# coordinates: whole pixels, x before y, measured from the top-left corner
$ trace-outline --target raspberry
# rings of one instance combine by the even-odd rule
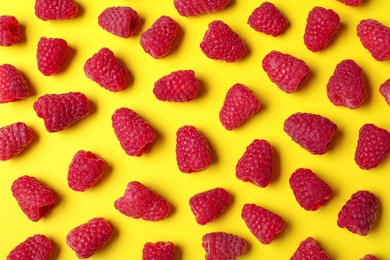
[[[69,166],[67,180],[70,188],[75,191],[84,191],[93,186],[98,180],[104,172],[105,165],[105,161],[100,158],[93,153],[89,151],[79,150],[74,156]]]
[[[276,51],[272,51],[263,58],[262,64],[262,68],[267,74],[271,81],[276,84],[279,88],[285,92],[290,94],[296,91],[300,83],[310,76],[311,72],[309,67],[305,63],[304,61],[297,58],[293,56]]]
[[[390,133],[385,129],[378,127],[373,124],[365,124],[360,128],[357,145],[355,152],[355,161],[358,166],[362,169],[368,170],[377,167],[386,157],[390,151]]]
[[[11,46],[18,43],[20,39],[21,35],[21,32],[19,23],[15,16],[7,15],[3,15],[1,16],[0,17],[0,46]]]
[[[358,6],[361,5],[362,1],[363,0],[337,0],[339,1],[346,5],[356,7],[354,6]]]
[[[377,61],[384,61],[390,58],[390,28],[373,19],[367,19],[361,20],[357,27],[357,34],[364,48],[366,48]]]
[[[45,236],[40,234],[36,234],[28,238],[17,246],[8,254],[7,259],[8,260],[32,259],[46,260],[50,260],[53,250],[53,246],[51,240]]]
[[[359,190],[351,196],[351,197],[345,204],[340,211],[338,215],[337,225],[341,228],[347,228],[351,232],[362,236],[366,236],[371,230],[375,222],[379,206],[379,202],[376,196],[372,193],[368,191],[364,190]]]
[[[106,48],[102,48],[90,58],[86,62],[84,65],[84,71],[86,76],[97,83],[102,87],[112,92],[117,92],[123,89],[128,84],[130,76],[128,71],[124,65],[120,60],[116,58],[114,54],[110,49]]]
[[[247,245],[246,241],[242,238],[236,235],[228,233],[222,232],[212,232],[205,234],[202,238],[202,247],[206,250],[206,254],[205,259],[208,260],[220,259],[221,260],[233,260],[241,256],[245,253],[247,249]]]
[[[152,25],[152,26],[141,34],[140,44],[146,53],[150,54],[153,58],[158,59],[168,55],[171,49],[175,39],[178,33],[179,27],[175,20],[168,16],[160,16]]]
[[[197,224],[204,225],[214,220],[226,209],[229,204],[230,200],[230,194],[224,189],[219,187],[213,189],[202,192],[196,194],[190,198],[189,203],[191,210],[195,216]]]
[[[377,257],[371,254],[368,254],[366,255],[362,258],[359,260],[377,260]]]
[[[19,205],[21,209],[26,215],[29,219],[35,222],[46,216],[53,207],[56,200],[56,196],[50,187],[38,180],[34,177],[25,175],[18,178],[14,181],[11,187],[12,193]]]
[[[129,156],[141,156],[145,153],[148,152],[155,138],[155,134],[154,130],[147,121],[140,117],[137,113],[132,110],[128,108],[123,107],[116,110],[112,116],[112,126],[114,130],[116,136],[119,141],[122,148]]]
[[[238,34],[231,29],[227,24],[220,20],[216,20],[209,23],[208,28],[204,35],[203,39],[200,44],[200,47],[202,51],[208,58],[216,60],[222,60],[228,62],[235,62],[241,59],[245,55],[246,51],[246,46]]]
[[[379,89],[380,93],[385,99],[386,103],[390,106],[390,79],[387,80],[383,83],[381,84]]]
[[[211,163],[211,159],[209,146],[205,138],[202,133],[197,130],[194,126],[184,125],[177,130],[176,135],[176,154],[177,164],[180,171],[184,173],[189,173],[201,171],[207,168]]]
[[[38,98],[34,103],[33,107],[36,112],[37,116],[43,119],[45,127],[48,132],[58,132],[64,130],[77,121],[83,118],[89,114],[89,101],[87,97],[83,94],[79,92],[67,92],[69,93],[55,94],[46,94]]]
[[[318,260],[330,260],[330,258],[319,246],[315,239],[311,237],[309,237],[302,241],[292,257],[289,259],[292,260],[315,259]]]
[[[251,232],[262,244],[270,244],[275,238],[278,233],[281,232],[285,224],[282,218],[278,215],[262,207],[256,205],[247,203],[243,205],[241,216],[244,221]]]
[[[0,65],[0,103],[14,102],[26,99],[29,97],[29,88],[27,83],[21,72],[16,68],[12,65],[8,64]]]
[[[132,218],[137,219],[141,218],[145,220],[152,221],[160,221],[164,219],[169,215],[171,208],[170,204],[163,198],[158,194],[152,190],[145,186],[139,182],[135,181],[128,182],[127,188],[123,196],[117,199],[114,203],[115,208],[120,212],[125,215]]]
[[[66,237],[66,242],[69,247],[76,253],[77,257],[82,259],[89,258],[102,248],[110,239],[112,235],[112,230],[111,226],[109,222],[103,218],[93,218],[86,223],[80,225],[71,230]]]
[[[288,21],[282,13],[278,9],[274,4],[266,1],[264,2],[252,12],[248,19],[248,23],[254,30],[276,37],[280,35],[284,32],[288,25]]]
[[[30,144],[33,139],[34,134],[32,129],[28,127],[25,123],[21,122],[17,122],[9,125],[4,126],[0,128],[0,160],[5,161],[10,159],[18,155]]]
[[[260,101],[258,99],[245,85],[237,83],[232,86],[228,91],[225,97],[224,102],[219,114],[219,118],[223,126],[228,130],[232,130],[239,127],[241,125],[248,119],[250,118],[257,112],[261,105]]]
[[[127,38],[133,36],[140,23],[140,18],[138,14],[135,10],[130,7],[126,6],[117,6],[111,7],[105,9],[98,17],[98,24],[105,30],[115,35],[123,38]]]
[[[329,99],[334,105],[339,106],[343,106],[352,109],[356,109],[360,107],[364,101],[366,94],[366,89],[365,78],[361,68],[359,66],[355,61],[347,59],[340,62],[336,67],[333,74],[330,78],[327,85],[327,95]]]
[[[67,42],[63,39],[59,38],[51,38],[41,37],[38,43],[37,54],[37,62],[39,71],[44,75],[48,76],[56,74],[60,69],[67,55],[68,51],[68,46]]]
[[[237,163],[236,168],[236,177],[240,180],[252,183],[260,187],[266,187],[270,182],[272,178],[273,164],[273,150],[269,143],[265,140],[256,139],[249,145],[248,145],[243,155]]]
[[[289,180],[290,186],[296,199],[300,206],[307,210],[315,211],[323,205],[329,200],[332,195],[332,191],[328,184],[321,179],[314,173],[309,169],[299,168],[291,175]]]
[[[162,242],[160,241],[155,243],[149,242],[148,242],[144,245],[142,255],[142,260],[174,260],[174,255],[175,247],[174,243],[170,242]]]
[[[298,113],[293,114],[285,120],[284,125],[284,130],[292,139],[292,140],[311,153],[317,155],[323,154],[327,152],[328,145],[337,129],[337,126],[331,121],[327,118],[316,114],[306,113],[302,113],[298,112]]]
[[[36,0],[35,5],[35,15],[40,19],[44,21],[51,20],[61,20],[74,18],[77,14],[78,10],[78,6],[74,0]]]
[[[164,76],[156,81],[154,85],[153,92],[157,99],[163,101],[183,102],[187,102],[193,100],[197,95],[200,83],[197,79],[193,70],[178,70]]]
[[[174,5],[176,9],[180,15],[185,17],[194,16],[210,13],[222,11],[228,5],[229,1],[230,0],[174,0]]]

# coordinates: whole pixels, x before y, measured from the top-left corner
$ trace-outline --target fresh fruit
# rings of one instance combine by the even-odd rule
[[[21,122],[17,122],[9,125],[4,126],[0,128],[0,160],[5,161],[15,157],[19,154],[30,144],[33,139],[34,133],[32,129],[28,127],[25,123]]]
[[[363,0],[338,0],[341,2],[346,5],[356,7],[354,6],[358,6],[362,4]]]
[[[377,260],[377,257],[371,254],[368,254],[366,255],[362,258],[359,260]]]
[[[387,80],[383,83],[380,85],[379,91],[380,93],[384,98],[387,104],[390,106],[390,79]]]
[[[13,249],[7,256],[7,260],[37,259],[38,260],[49,260],[53,252],[53,246],[51,240],[45,236],[40,234],[36,234],[28,238]]]
[[[17,68],[12,65],[8,64],[0,65],[0,104],[9,102],[13,102],[23,100],[29,98],[29,88],[27,82],[22,74]]]
[[[105,30],[115,35],[123,38],[127,38],[133,36],[138,27],[140,23],[140,18],[138,14],[135,10],[130,7],[126,6],[115,6],[113,7],[109,7],[102,11],[102,12],[98,17],[98,24]]]
[[[307,260],[311,259],[322,260],[330,260],[330,258],[326,253],[326,252],[321,249],[315,239],[311,237],[309,237],[302,241],[292,257],[291,256],[290,260]]]
[[[142,253],[142,260],[174,260],[175,245],[171,242],[162,242],[160,241],[155,243],[149,242],[148,242],[144,245]]]
[[[229,1],[230,0],[174,0],[174,5],[179,14],[184,17],[195,16],[209,13],[222,11],[228,5]]]
[[[16,17],[9,15],[4,15],[0,16],[0,46],[11,46],[18,43],[19,41],[21,36],[21,32],[19,22],[16,18]]]
[[[253,10],[251,14],[248,19],[248,23],[254,30],[276,37],[282,34],[288,26],[289,23],[285,16],[284,16],[274,4],[267,1],[264,1],[260,6]]]
[[[247,249],[247,245],[246,241],[242,238],[236,235],[224,232],[213,232],[205,234],[202,238],[202,246],[206,252],[205,260],[213,260],[217,259],[222,260],[234,260],[241,256],[245,253]]]
[[[67,55],[69,49],[68,44],[64,39],[58,38],[51,38],[41,37],[38,43],[37,52],[37,60],[38,68],[41,73],[46,76],[50,76],[55,74],[59,71],[63,64]]]
[[[357,26],[357,34],[364,48],[366,48],[377,61],[384,61],[390,58],[390,28],[380,23],[379,21],[371,19],[365,19],[361,20]]]
[[[44,21],[51,20],[57,20],[72,19],[77,15],[78,11],[78,6],[74,0],[35,0],[35,15],[40,19]]]

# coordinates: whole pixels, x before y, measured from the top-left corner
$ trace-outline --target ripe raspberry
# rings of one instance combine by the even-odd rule
[[[356,7],[354,6],[358,6],[361,5],[362,1],[363,0],[338,0],[341,2],[346,5]]]
[[[7,259],[8,260],[32,259],[46,260],[50,260],[53,250],[52,241],[45,236],[40,234],[36,234],[28,238],[17,246],[8,254]]]
[[[307,48],[313,52],[317,52],[322,50],[326,48],[332,37],[336,32],[340,25],[340,19],[339,15],[330,9],[326,9],[320,6],[316,6],[309,12],[305,29],[304,38],[304,42]]]
[[[12,193],[19,205],[21,209],[26,215],[29,219],[35,222],[46,216],[53,207],[56,200],[56,197],[53,191],[46,185],[34,177],[25,175],[20,177],[14,181],[11,187]]]
[[[285,92],[290,94],[296,91],[300,83],[304,81],[311,73],[310,68],[306,65],[304,61],[297,58],[293,56],[276,51],[272,51],[263,58],[262,65],[263,69],[267,74],[271,81],[276,84],[279,88]]]
[[[315,211],[323,205],[329,200],[332,195],[332,191],[329,185],[321,179],[314,173],[309,169],[299,168],[291,175],[289,180],[290,186],[296,199],[300,206],[307,210]]]
[[[359,66],[355,61],[347,59],[340,62],[336,67],[333,74],[330,78],[327,85],[327,95],[329,99],[334,105],[339,106],[343,106],[352,109],[356,109],[360,107],[364,101],[366,94],[366,89],[365,78],[361,68]]]
[[[239,60],[245,55],[246,51],[246,46],[238,34],[233,31],[227,24],[220,20],[216,20],[209,23],[208,28],[204,35],[203,39],[200,44],[200,47],[202,51],[208,58],[216,60],[222,60],[228,62],[234,62]]]
[[[377,61],[384,61],[390,58],[390,28],[373,19],[366,19],[361,21],[357,26],[357,34],[364,48],[366,48]]]
[[[340,211],[338,215],[337,225],[341,228],[346,228],[353,233],[358,234],[362,236],[366,236],[371,230],[375,222],[379,206],[379,202],[376,196],[372,193],[364,190],[360,190],[353,194]]]
[[[176,135],[176,154],[177,164],[180,171],[184,173],[189,173],[201,171],[207,168],[211,163],[211,159],[209,146],[205,138],[202,133],[197,130],[194,126],[184,125],[177,130]]]
[[[90,58],[86,62],[84,65],[84,71],[86,76],[97,83],[102,87],[112,92],[117,92],[123,89],[128,84],[130,76],[128,71],[124,65],[120,60],[116,58],[113,52],[107,48],[102,48]]]
[[[175,247],[174,243],[170,242],[163,242],[159,241],[161,242],[151,243],[153,242],[148,242],[144,245],[142,255],[142,260],[174,260],[174,255]]]
[[[171,208],[170,204],[163,198],[158,194],[150,189],[139,182],[135,181],[128,182],[127,188],[123,196],[117,199],[114,204],[115,208],[123,214],[129,217],[136,219],[142,218],[142,219],[150,221],[160,221],[164,219],[169,215]]]
[[[242,238],[236,235],[228,233],[222,232],[213,232],[205,234],[202,238],[202,247],[206,250],[206,254],[205,259],[208,260],[213,260],[217,259],[224,260],[233,260],[241,256],[245,253],[247,249],[247,245],[246,241]]]
[[[60,69],[67,55],[68,51],[68,46],[67,42],[63,39],[59,38],[51,38],[41,37],[38,43],[37,52],[37,60],[38,68],[41,73],[46,76],[50,76],[56,74]]]
[[[105,30],[115,35],[123,38],[127,38],[133,35],[138,27],[140,23],[140,18],[138,14],[135,10],[130,7],[126,6],[116,6],[114,7],[110,7],[105,9],[98,17],[98,24]]]
[[[196,222],[201,225],[204,225],[214,220],[226,209],[229,204],[230,200],[230,195],[225,189],[217,187],[213,189],[202,192],[196,194],[190,198],[189,203],[191,210],[195,216]]]
[[[244,221],[251,232],[262,244],[270,244],[275,238],[278,233],[281,232],[285,224],[282,218],[278,215],[262,207],[252,204],[247,203],[243,205],[241,216]]]
[[[362,258],[359,260],[377,260],[377,257],[371,254],[368,254],[366,255]]]
[[[89,258],[102,248],[103,246],[107,244],[110,239],[112,235],[112,230],[111,226],[109,222],[103,218],[93,218],[86,223],[80,225],[71,230],[66,237],[66,242],[69,247],[75,252],[78,258],[82,259]]]
[[[160,16],[152,25],[152,26],[141,34],[140,44],[146,53],[150,54],[153,58],[158,59],[168,55],[171,49],[175,39],[178,33],[179,26],[175,20],[168,16]]]
[[[0,104],[2,103],[13,102],[23,100],[29,98],[29,88],[27,83],[21,72],[12,65],[8,64],[0,65]]]
[[[355,161],[358,166],[362,169],[368,170],[377,167],[386,157],[390,151],[390,133],[386,129],[380,128],[373,124],[365,124],[360,128],[357,145],[355,152]]]
[[[105,165],[105,161],[97,156],[93,153],[89,151],[79,150],[74,156],[69,166],[67,180],[70,188],[75,191],[84,191],[93,186],[98,180],[104,172]]]
[[[383,83],[381,85],[379,89],[380,94],[385,98],[386,103],[390,106],[390,79],[387,80]]]
[[[288,25],[288,21],[282,13],[278,9],[274,4],[266,1],[264,2],[252,12],[248,19],[248,23],[254,30],[276,37],[280,35],[284,32]]]
[[[240,180],[252,183],[260,187],[266,187],[270,182],[272,178],[273,164],[273,150],[269,143],[265,140],[261,140],[255,139],[246,149],[244,154],[239,160],[236,166],[236,177]]]
[[[77,121],[83,118],[89,114],[89,101],[87,97],[83,94],[79,92],[67,92],[69,93],[55,94],[46,94],[38,98],[34,103],[33,107],[36,112],[37,116],[44,120],[45,127],[48,132],[57,132],[61,131],[65,129]]]
[[[323,154],[327,152],[328,145],[337,129],[337,126],[333,122],[326,118],[322,116],[316,114],[306,113],[302,113],[298,112],[298,113],[293,114],[285,120],[284,125],[284,130],[292,139],[292,140],[311,153],[317,155]]]
[[[119,141],[122,148],[129,156],[141,156],[145,153],[148,152],[155,138],[155,134],[154,130],[147,121],[140,117],[137,113],[132,110],[128,108],[123,107],[116,110],[112,116],[112,126],[114,130],[116,136]]]
[[[156,81],[154,85],[153,92],[157,99],[162,101],[183,102],[187,102],[193,100],[197,95],[200,83],[197,79],[193,70],[178,70],[164,76]]]
[[[232,130],[238,127],[243,124],[246,120],[250,118],[257,112],[261,105],[260,101],[258,99],[245,85],[237,83],[232,86],[228,91],[225,97],[224,102],[219,114],[219,118],[223,126],[228,130]]]
[[[315,259],[318,260],[330,260],[330,257],[321,249],[313,237],[309,237],[302,241],[292,257],[289,259],[292,260]]]
[[[174,5],[176,9],[180,15],[185,17],[194,16],[210,13],[222,11],[228,5],[229,1],[230,0],[174,0]]]
[[[1,16],[0,17],[0,46],[11,46],[18,43],[20,39],[21,35],[21,32],[19,23],[16,17],[8,15],[3,15]]]
[[[25,123],[21,122],[17,122],[0,128],[0,160],[5,161],[10,159],[16,156],[26,148],[30,144],[33,139],[34,134],[32,129],[28,127]]]
[[[78,10],[78,6],[74,0],[36,0],[35,5],[35,15],[40,19],[44,21],[51,20],[61,20],[74,18],[77,14]]]

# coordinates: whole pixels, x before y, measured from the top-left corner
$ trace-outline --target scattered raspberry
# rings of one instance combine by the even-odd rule
[[[142,255],[142,260],[174,260],[174,255],[175,247],[174,243],[170,242],[158,242],[154,243],[150,242],[148,242],[144,245]]]
[[[224,102],[219,114],[219,118],[223,126],[228,130],[232,130],[238,127],[243,124],[246,120],[250,118],[257,112],[261,105],[260,101],[258,99],[245,85],[237,83],[232,86],[228,91],[225,97]]]
[[[278,215],[262,207],[252,204],[247,203],[243,206],[241,216],[244,221],[251,232],[262,244],[270,244],[275,238],[278,233],[281,232],[285,224],[282,218]]]
[[[368,254],[366,255],[362,258],[359,260],[377,260],[377,257],[371,254]]]
[[[194,16],[210,13],[222,11],[228,5],[229,1],[230,0],[174,0],[174,5],[176,9],[180,15],[185,17]]]
[[[164,76],[155,82],[153,92],[157,99],[162,101],[183,102],[187,102],[193,100],[197,95],[200,83],[197,79],[193,70],[178,70]]]
[[[289,259],[292,260],[315,259],[318,260],[330,260],[330,257],[321,249],[313,237],[309,237],[302,241],[292,257]]]
[[[77,14],[78,10],[78,6],[74,0],[36,0],[35,5],[35,15],[40,19],[44,21],[51,20],[61,20],[74,18]]]
[[[390,58],[390,28],[373,19],[366,19],[361,21],[357,26],[357,34],[364,48],[366,48],[377,61],[384,61]]]
[[[89,114],[89,101],[87,97],[83,94],[79,92],[67,92],[69,93],[55,94],[46,94],[38,98],[34,103],[33,107],[36,112],[37,116],[44,120],[45,127],[48,132],[58,132],[64,130],[77,121],[83,118]]]
[[[260,187],[266,187],[270,182],[272,178],[273,164],[273,150],[269,143],[265,140],[261,140],[255,139],[246,149],[244,154],[239,160],[236,166],[236,177],[240,180],[252,183]]]
[[[211,159],[209,146],[204,136],[193,126],[186,125],[181,127],[177,130],[176,137],[176,154],[177,164],[181,172],[185,173],[189,173],[201,171],[207,168],[211,163]]]
[[[179,27],[176,21],[168,16],[162,16],[156,20],[149,29],[148,29],[141,34],[140,44],[146,53],[150,54],[153,58],[158,59],[168,55],[171,49],[175,39],[178,33]]]
[[[8,64],[0,65],[0,104],[2,103],[13,102],[23,100],[29,98],[29,88],[27,83],[21,72],[12,65]]]
[[[29,219],[35,222],[39,220],[46,215],[54,206],[56,199],[54,192],[46,185],[34,177],[25,175],[20,177],[14,181],[11,187],[12,193],[19,205],[22,210],[26,215]]]
[[[338,0],[341,2],[346,5],[354,7],[357,6],[361,5],[362,1],[363,0]]]
[[[390,151],[390,133],[386,129],[380,128],[373,124],[365,124],[360,128],[357,145],[355,152],[355,161],[358,166],[362,169],[368,170],[377,167],[386,157]]]
[[[66,238],[66,242],[69,247],[75,252],[78,258],[82,259],[89,258],[102,248],[110,239],[112,235],[112,230],[111,226],[109,222],[103,218],[93,218],[86,223],[82,224],[71,230],[68,234]]]
[[[293,56],[276,51],[272,51],[263,58],[262,65],[263,69],[267,74],[271,81],[276,84],[279,88],[285,92],[290,94],[296,91],[300,83],[304,81],[311,73],[310,68],[306,65],[304,61],[297,58]]]
[[[311,153],[317,155],[323,154],[327,152],[328,145],[337,129],[337,126],[333,122],[326,118],[322,116],[316,114],[306,113],[302,113],[298,112],[298,113],[293,114],[285,120],[284,125],[284,130],[292,139],[294,141],[302,147]]]
[[[387,80],[383,83],[381,84],[379,89],[380,93],[385,99],[386,103],[390,106],[390,79]]]
[[[52,241],[45,236],[40,234],[36,234],[28,238],[13,249],[7,256],[7,260],[35,259],[44,260],[49,260],[53,251]]]
[[[129,217],[136,219],[142,218],[142,219],[150,221],[160,221],[164,219],[169,215],[171,208],[170,204],[163,198],[158,194],[150,189],[139,182],[135,181],[128,182],[127,188],[123,196],[116,200],[114,204],[115,208],[123,214]]]
[[[137,113],[132,110],[128,108],[123,107],[116,110],[112,116],[112,126],[114,130],[116,136],[119,141],[122,148],[129,156],[141,156],[145,153],[148,152],[155,138],[155,134],[154,130],[147,121],[140,117]]]
[[[278,9],[274,4],[266,1],[264,2],[252,12],[248,19],[248,23],[254,30],[276,37],[282,34],[285,30],[289,24],[286,18]]]
[[[37,52],[37,60],[38,68],[41,73],[46,76],[50,76],[56,74],[60,69],[67,55],[69,47],[67,43],[64,39],[58,38],[51,38],[41,37],[38,43]]]
[[[342,208],[338,215],[337,225],[341,228],[346,228],[353,233],[358,234],[362,236],[366,236],[372,228],[375,222],[379,206],[379,202],[376,196],[372,193],[364,190],[360,190],[353,194],[351,197]]]
[[[92,187],[98,180],[104,172],[105,165],[105,161],[93,153],[89,151],[79,150],[74,156],[69,166],[67,180],[70,188],[75,191],[84,191]]]
[[[126,6],[117,6],[111,7],[105,9],[98,17],[98,24],[105,30],[115,35],[123,38],[127,38],[133,36],[140,23],[140,18],[138,14],[135,10],[130,7]]]
[[[15,16],[7,15],[3,15],[1,16],[0,17],[0,46],[11,46],[18,43],[20,39],[21,35],[21,32],[19,23]]]
[[[30,144],[33,139],[34,134],[32,129],[28,127],[25,123],[21,122],[17,122],[0,128],[0,160],[5,161],[10,159],[16,156],[26,148]]]
[[[217,259],[222,260],[233,260],[241,256],[245,253],[247,249],[247,245],[246,241],[242,238],[236,235],[228,233],[222,232],[212,232],[204,235],[202,239],[202,247],[206,250],[206,254],[205,259],[208,260],[213,260]]]
[[[196,194],[190,198],[189,203],[191,210],[195,216],[196,222],[201,225],[204,225],[214,220],[226,209],[229,204],[230,200],[230,195],[225,189],[217,187],[213,189],[202,192]]]

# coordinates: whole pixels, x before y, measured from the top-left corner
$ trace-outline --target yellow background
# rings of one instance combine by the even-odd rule
[[[172,0],[106,0],[98,1],[78,0],[80,14],[72,20],[43,22],[34,15],[34,0],[1,0],[0,5],[1,14],[15,15],[22,26],[23,37],[18,45],[0,48],[0,64],[9,63],[17,67],[27,78],[32,94],[27,100],[0,105],[0,117],[1,127],[22,120],[35,131],[34,140],[24,152],[17,157],[0,164],[0,259],[4,259],[13,248],[29,236],[40,233],[52,239],[55,246],[53,259],[76,259],[74,252],[65,244],[65,237],[70,230],[94,217],[104,217],[112,224],[114,231],[111,241],[90,259],[141,259],[142,248],[146,242],[171,241],[176,245],[175,259],[204,259],[205,252],[201,245],[201,238],[206,232],[221,231],[237,234],[248,242],[248,252],[239,259],[290,259],[301,241],[310,236],[315,238],[332,259],[359,259],[369,252],[381,259],[390,259],[390,194],[388,190],[390,158],[386,159],[380,166],[369,171],[362,170],[353,162],[359,128],[366,122],[390,130],[390,108],[378,91],[380,84],[390,77],[390,62],[376,62],[356,37],[356,26],[361,19],[373,18],[389,26],[390,0],[366,0],[361,7],[348,7],[335,0],[308,1],[304,0],[287,1],[271,0],[286,16],[291,24],[283,35],[276,38],[256,32],[247,25],[247,18],[263,1],[248,1],[232,0],[224,11],[197,17],[181,17],[174,8]],[[79,91],[85,93],[91,101],[91,114],[72,126],[60,133],[48,133],[32,108],[34,101],[45,93],[63,93],[69,91]],[[321,114],[337,124],[338,130],[326,154],[315,156],[298,146],[283,131],[283,121],[294,112],[308,112]],[[136,220],[122,215],[113,206],[114,201],[124,193],[127,183],[133,180],[140,181],[168,200],[174,208],[169,217],[159,223]],[[356,60],[366,74],[367,98],[357,111],[335,106],[326,97],[326,84],[337,63],[347,58]],[[111,116],[118,107],[132,108],[156,129],[157,136],[150,152],[139,158],[127,156],[120,146],[111,126]],[[18,177],[25,174],[32,175],[50,186],[56,194],[59,201],[49,215],[34,224],[21,211],[10,191],[11,184]],[[175,152],[176,129],[185,124],[196,126],[208,139],[212,152],[212,165],[204,171],[188,175],[181,173],[176,165]],[[235,178],[235,166],[245,149],[255,138],[268,140],[274,149],[275,156],[274,177],[269,186],[263,189]],[[353,192],[365,188],[378,196],[381,206],[375,226],[368,236],[362,237],[337,226],[337,214]],[[262,58],[272,50],[278,50],[303,59],[311,69],[312,76],[302,84],[296,93],[288,95],[276,87],[261,68]],[[241,61],[229,63],[208,59],[200,50],[199,45],[209,22],[216,19],[223,20],[246,41],[247,53]],[[83,69],[84,62],[102,47],[109,47],[129,70],[133,79],[130,85],[121,92],[112,93],[102,88],[85,76]],[[241,83],[249,87],[263,103],[261,109],[240,128],[230,131],[224,129],[218,119],[218,114],[227,91],[234,83]],[[334,194],[327,204],[315,212],[307,212],[296,202],[288,183],[289,175],[299,167],[310,168],[332,187]],[[331,8],[341,16],[341,28],[326,49],[318,53],[309,52],[303,43],[303,35],[308,12],[316,5]],[[189,103],[168,103],[158,101],[152,93],[154,81],[177,69],[193,69],[202,85],[197,98]],[[80,149],[89,150],[103,158],[107,164],[106,172],[97,185],[83,193],[74,192],[67,185],[67,168],[74,154]],[[139,43],[141,32],[147,29],[160,15],[169,15],[179,23],[180,31],[170,55],[156,61],[144,52]],[[285,228],[270,245],[263,245],[251,234],[240,216],[243,203],[255,203],[280,215],[286,222]],[[197,225],[188,205],[189,198],[194,194],[215,187],[224,187],[232,196],[232,203],[220,217],[206,226]],[[64,38],[72,50],[63,69],[55,76],[45,77],[38,71],[36,63],[36,46],[40,36]],[[98,26],[97,17],[106,7],[128,5],[138,12],[143,21],[135,36],[125,39],[112,35]]]

